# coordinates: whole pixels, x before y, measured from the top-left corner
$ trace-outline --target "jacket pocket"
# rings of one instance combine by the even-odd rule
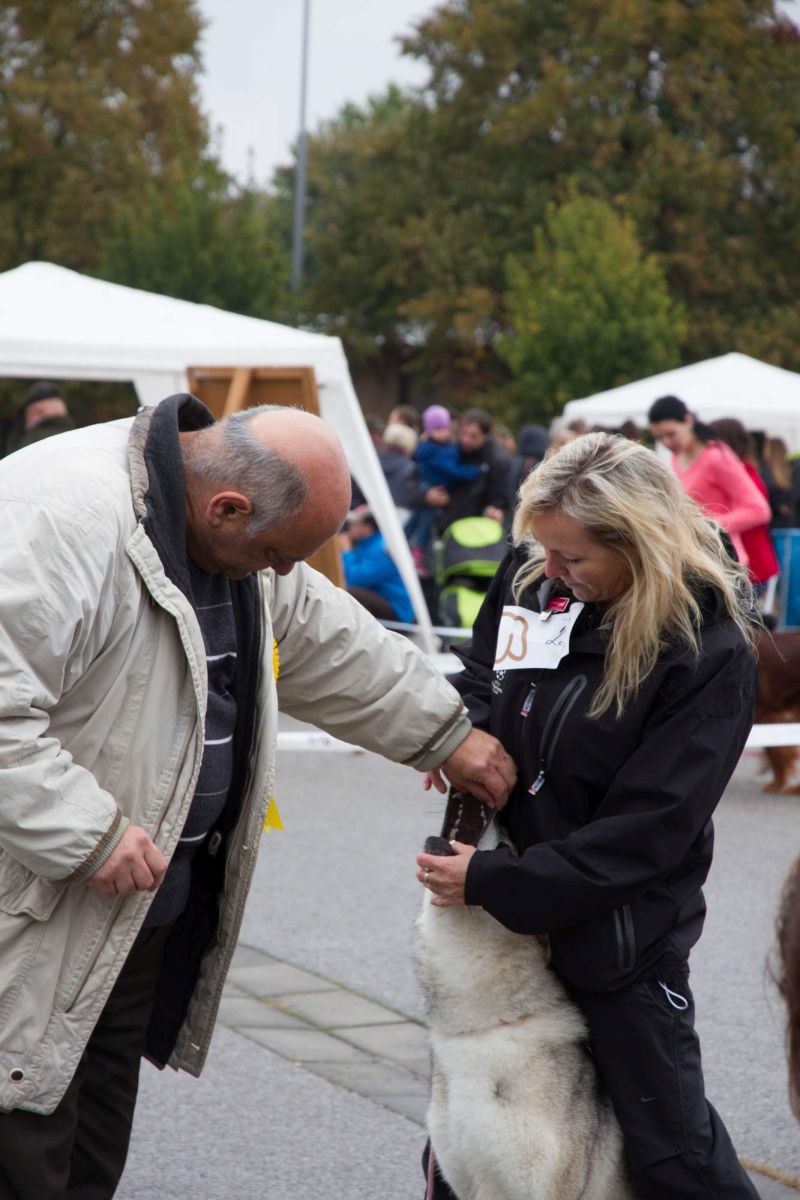
[[[68,886],[65,882],[52,881],[35,875],[5,852],[0,849],[0,1024],[8,1049],[18,1049],[24,1042],[18,1028],[36,1025],[36,1036],[41,1036],[41,1027],[35,1023],[36,1014],[28,1013],[19,1002],[48,929],[48,921]]]
[[[68,886],[66,881],[53,881],[37,875],[30,871],[5,851],[0,848],[0,912],[10,916],[27,916],[36,921],[46,921],[51,915],[57,903]]]
[[[638,978],[663,954],[667,939],[674,925],[674,908],[649,897],[620,907],[582,923],[552,931],[550,937],[553,965],[561,977],[574,986],[596,991],[614,990]]]
[[[547,717],[541,736],[539,750],[539,768],[537,776],[528,789],[529,795],[536,796],[545,782],[548,768],[565,723],[572,709],[587,683],[587,676],[580,674],[571,679],[555,701]]]

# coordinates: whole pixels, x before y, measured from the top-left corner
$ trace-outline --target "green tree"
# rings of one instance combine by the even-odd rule
[[[409,273],[408,228],[424,210],[424,184],[416,176],[416,152],[408,120],[415,103],[394,86],[384,95],[370,98],[362,108],[353,104],[345,106],[335,120],[324,123],[310,140],[304,286],[299,303],[306,318],[325,331],[345,335],[350,353],[359,361],[377,356],[399,363],[408,358],[408,346],[416,335],[403,308],[404,300],[414,294],[415,284]],[[282,172],[277,182],[285,213],[290,211],[294,181],[293,172]]]
[[[0,5],[0,270],[30,259],[48,259],[71,267],[90,268],[97,263],[103,234],[110,229],[121,197],[132,201],[151,187],[164,194],[177,182],[176,164],[200,160],[208,139],[206,125],[199,108],[195,81],[199,68],[198,42],[202,24],[194,0],[24,0]]]
[[[680,344],[687,331],[681,308],[672,302],[665,277],[654,256],[643,255],[631,219],[618,216],[606,202],[590,197],[574,197],[559,207],[550,206],[544,227],[534,231],[534,252],[527,262],[510,256],[506,265],[508,282],[507,305],[512,332],[500,340],[497,350],[513,370],[519,419],[544,421],[559,414],[566,400],[609,388],[680,365]]]
[[[282,319],[286,318],[289,271],[289,255],[276,199],[252,186],[236,187],[216,163],[208,159],[166,194],[151,182],[139,197],[122,207],[114,219],[113,230],[101,244],[98,273],[113,281],[262,318]]]
[[[494,349],[505,328],[505,259],[528,252],[531,228],[544,225],[548,204],[566,202],[574,185],[634,219],[645,254],[657,253],[674,298],[685,306],[689,320],[683,355],[688,361],[739,348],[800,368],[800,343],[788,336],[796,316],[796,281],[800,274],[800,47],[796,29],[778,17],[770,0],[452,0],[436,8],[403,42],[404,51],[428,66],[429,78],[419,93],[395,94],[327,127],[312,142],[308,239],[312,254],[306,303],[354,344],[380,357],[388,346],[404,368],[447,383],[453,392],[496,388],[505,370]]]

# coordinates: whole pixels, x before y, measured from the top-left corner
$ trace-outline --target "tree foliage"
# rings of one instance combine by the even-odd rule
[[[618,216],[606,202],[590,197],[575,197],[559,207],[549,206],[545,226],[534,231],[534,253],[525,260],[509,257],[506,266],[508,282],[507,305],[512,332],[498,343],[499,352],[510,366],[517,381],[518,410],[527,419],[545,420],[559,414],[565,401],[679,366],[680,346],[687,329],[682,312],[671,300],[664,275],[654,256],[643,256],[631,219]]]
[[[289,269],[289,256],[274,198],[253,187],[236,187],[214,161],[206,159],[166,195],[151,182],[135,200],[122,203],[101,249],[98,273],[113,281],[262,318],[281,319],[286,316]]]
[[[530,229],[545,223],[548,204],[567,201],[573,188],[605,200],[635,222],[645,254],[657,253],[673,297],[688,310],[684,357],[689,361],[738,348],[798,368],[796,279],[800,276],[800,47],[796,29],[777,16],[772,0],[453,0],[440,6],[403,41],[405,51],[428,66],[429,80],[419,93],[394,94],[323,129],[311,146],[312,191],[307,222],[314,263],[306,302],[362,348],[380,355],[388,345],[405,364],[446,382],[453,389],[497,386],[497,340],[504,331],[505,261],[529,250]]]
[[[309,154],[305,286],[301,304],[308,317],[327,332],[344,334],[355,357],[369,357],[378,352],[388,357],[404,357],[416,334],[404,305],[418,288],[411,274],[410,244],[414,242],[414,226],[424,215],[426,198],[424,181],[417,177],[417,150],[408,124],[415,102],[394,86],[384,96],[371,98],[363,108],[351,104],[344,107],[336,119],[322,125],[316,135],[309,139]],[[284,205],[290,204],[293,174],[283,175]]]
[[[7,268],[29,259],[47,259],[82,269],[96,264],[102,240],[122,196],[132,200],[151,186],[163,194],[176,182],[176,164],[200,158],[208,135],[198,104],[195,80],[199,66],[198,39],[202,25],[193,0],[70,0],[67,4],[45,0],[24,0],[0,7],[0,267]]]

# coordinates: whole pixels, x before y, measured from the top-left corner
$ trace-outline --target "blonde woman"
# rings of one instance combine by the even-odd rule
[[[751,593],[745,570],[727,554],[717,526],[702,514],[671,471],[650,451],[621,437],[595,432],[568,444],[533,471],[521,488],[513,529],[513,549],[500,569],[476,623],[472,642],[461,652],[465,668],[457,683],[476,726],[494,733],[517,763],[519,780],[499,819],[518,853],[504,846],[487,852],[456,844],[454,858],[420,855],[418,876],[435,894],[435,905],[480,905],[507,927],[522,934],[549,934],[553,965],[586,1016],[595,1060],[623,1128],[629,1170],[637,1196],[651,1200],[681,1197],[752,1198],[757,1195],[742,1169],[720,1118],[706,1100],[688,976],[688,954],[701,933],[705,910],[702,888],[712,859],[712,814],[734,769],[751,725],[757,683],[750,636]]]

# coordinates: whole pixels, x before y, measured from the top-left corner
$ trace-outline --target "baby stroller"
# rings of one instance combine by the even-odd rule
[[[505,532],[501,523],[489,517],[476,516],[459,519],[447,527],[442,536],[438,551],[436,579],[439,586],[439,619],[443,625],[471,629],[493,577],[508,548]]]

